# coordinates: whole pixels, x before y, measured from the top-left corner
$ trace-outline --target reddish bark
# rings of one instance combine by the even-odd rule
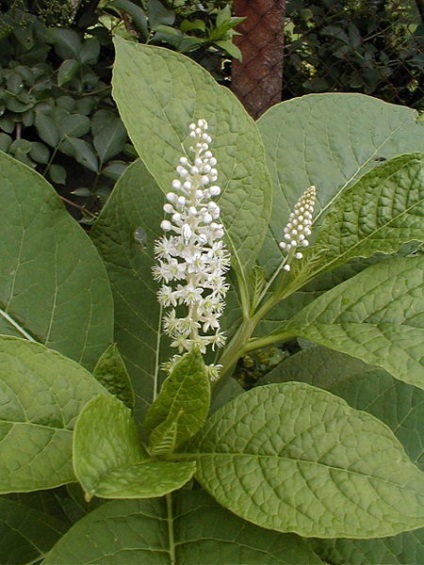
[[[237,29],[242,35],[235,38],[235,42],[242,52],[243,58],[242,62],[234,61],[232,67],[232,89],[243,104],[252,117],[257,118],[268,108],[281,100],[283,64],[283,29],[285,5],[285,0],[234,0],[234,15],[247,18]]]

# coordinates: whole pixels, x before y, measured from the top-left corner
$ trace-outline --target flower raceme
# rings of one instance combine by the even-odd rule
[[[172,346],[178,348],[180,353],[196,348],[202,353],[206,353],[206,346],[221,347],[226,340],[220,329],[220,320],[224,307],[224,301],[228,288],[224,276],[230,265],[230,256],[223,243],[224,229],[220,221],[220,208],[212,199],[221,193],[220,187],[216,184],[218,176],[216,166],[217,162],[209,148],[212,139],[208,133],[208,124],[203,118],[189,126],[189,136],[194,141],[189,151],[193,154],[191,159],[184,156],[180,158],[176,171],[178,177],[172,183],[172,190],[166,196],[167,201],[163,208],[167,216],[160,225],[165,233],[155,244],[155,255],[158,263],[153,269],[154,278],[163,284],[158,293],[158,300],[164,308],[172,307],[164,317],[164,332],[172,338]]]
[[[301,259],[304,255],[299,251],[295,251],[299,247],[306,247],[310,244],[308,238],[311,234],[312,221],[316,198],[316,190],[315,186],[311,186],[303,193],[295,205],[293,211],[289,216],[289,220],[284,230],[284,241],[279,244],[280,248],[288,253],[284,263],[283,269],[290,272],[290,262],[292,258]]]

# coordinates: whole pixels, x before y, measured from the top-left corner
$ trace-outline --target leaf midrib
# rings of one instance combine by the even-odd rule
[[[341,467],[337,467],[319,462],[302,459],[283,457],[276,455],[272,455],[244,453],[236,453],[228,452],[226,453],[214,452],[208,453],[195,453],[196,458],[217,457],[225,458],[226,457],[254,457],[263,460],[276,459],[280,460],[284,463],[288,462],[292,464],[300,465],[301,464],[314,465],[338,472],[342,472],[351,475],[369,479],[396,486],[398,488],[404,488],[408,485],[403,485],[384,478],[377,477],[373,475],[368,475],[360,472],[347,469]],[[420,492],[415,493],[424,499],[424,494]],[[411,462],[411,467],[418,469]],[[415,492],[411,487],[409,490]],[[409,464],[409,461],[404,462]],[[424,476],[423,478],[423,485],[424,483]]]
[[[386,223],[365,236],[343,252],[335,256],[334,259],[326,263],[323,269],[327,270],[340,260],[358,247],[366,243],[382,230],[386,229],[391,226],[389,225],[403,216],[408,214],[414,208],[423,204],[424,202],[424,198],[423,198],[409,207],[404,209],[401,213],[393,217]],[[365,255],[356,255],[352,257],[348,257],[347,260],[353,259],[359,257],[368,257],[369,253]],[[406,243],[417,238],[408,239],[406,242],[403,237],[401,242]],[[318,238],[316,244],[317,246],[320,242]],[[378,253],[378,250],[372,252],[372,254]],[[406,228],[397,228],[401,230]],[[388,238],[381,238],[382,240]],[[424,240],[424,234],[422,239]]]
[[[37,341],[23,328],[21,324],[14,319],[11,315],[7,313],[7,311],[0,306],[0,315],[7,323],[21,334],[21,336],[30,341],[35,342]]]
[[[0,421],[0,425],[7,424],[12,426],[12,428],[18,426],[32,426],[35,428],[37,428],[49,430],[53,430],[55,433],[60,432],[70,433],[72,436],[73,430],[68,428],[60,428],[56,426],[51,426],[44,424],[28,421],[16,421],[1,419]],[[0,440],[0,442],[4,440]]]

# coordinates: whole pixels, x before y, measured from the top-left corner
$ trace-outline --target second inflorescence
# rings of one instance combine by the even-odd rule
[[[311,186],[304,192],[295,205],[293,212],[290,213],[288,222],[284,230],[284,240],[279,244],[280,248],[288,253],[288,258],[302,259],[303,255],[302,252],[296,250],[297,248],[306,247],[310,244],[308,238],[311,234],[311,229],[316,198],[316,190],[315,186]],[[284,265],[283,269],[289,272],[290,266],[288,260]]]

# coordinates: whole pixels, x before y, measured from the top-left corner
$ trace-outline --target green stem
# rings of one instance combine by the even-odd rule
[[[278,276],[283,272],[283,273],[281,278],[277,285],[277,289],[273,292],[278,294],[278,290],[281,289],[284,283],[286,272],[283,271],[285,265],[290,265],[294,255],[295,251],[294,249],[291,249],[287,255],[283,258],[280,264],[265,286],[258,300],[259,305],[265,297],[267,293]]]
[[[220,374],[220,379],[232,372],[239,358],[249,352],[289,340],[295,337],[291,332],[281,332],[256,338],[251,337],[256,326],[256,316],[248,321],[244,321],[226,348],[219,362],[222,366]]]
[[[245,319],[225,349],[222,356],[219,361],[222,366],[220,377],[221,378],[230,373],[235,366],[238,360],[244,353],[244,349],[254,330],[256,325],[253,319]]]
[[[88,215],[89,216],[93,219],[97,218],[96,214],[93,213],[88,210],[83,206],[79,205],[72,201],[61,195],[59,195],[60,198],[69,205],[78,209],[84,214]]]
[[[290,275],[286,272],[284,272],[278,284],[278,289],[275,290],[271,296],[256,312],[253,316],[246,317],[237,331],[226,347],[219,362],[222,366],[220,374],[220,379],[232,372],[239,358],[251,351],[291,339],[295,336],[286,332],[282,332],[277,334],[272,334],[259,338],[252,338],[252,335],[257,325],[274,306],[304,286],[305,282],[296,279],[284,286],[284,284]]]
[[[255,350],[264,348],[279,343],[285,342],[296,337],[292,332],[283,331],[278,333],[273,334],[269,334],[263,337],[253,338],[246,344],[244,350],[244,354]]]
[[[44,177],[46,177],[49,169],[52,164],[53,161],[63,140],[62,138],[54,149],[50,158],[42,174],[43,174]]]
[[[10,316],[7,312],[0,308],[0,316],[4,318],[12,327],[20,333],[23,337],[32,342],[36,342],[36,340],[20,325]]]

